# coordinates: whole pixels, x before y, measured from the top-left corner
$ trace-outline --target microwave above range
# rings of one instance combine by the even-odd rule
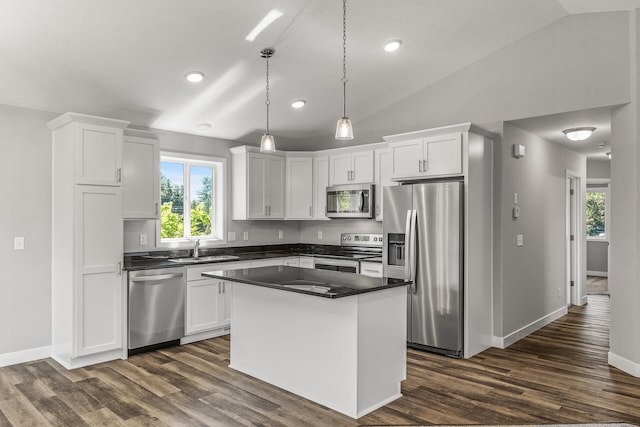
[[[326,188],[326,216],[330,218],[373,218],[374,196],[374,184],[350,184],[346,185],[331,186]]]

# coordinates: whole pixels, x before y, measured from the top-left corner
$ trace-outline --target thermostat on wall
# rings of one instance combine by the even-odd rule
[[[525,155],[525,146],[518,144],[513,144],[513,156],[516,158],[524,157]]]

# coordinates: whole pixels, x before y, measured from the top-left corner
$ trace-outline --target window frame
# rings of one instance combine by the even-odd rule
[[[608,242],[610,233],[610,183],[606,181],[593,181],[595,182],[588,181],[587,184],[585,202],[585,232],[586,240],[589,241]],[[586,205],[589,193],[604,193],[605,201],[604,215],[605,217],[605,228],[603,236],[591,236],[587,234],[586,220],[587,216]]]
[[[214,215],[212,217],[212,230],[217,230],[214,234],[207,236],[188,236],[180,238],[162,239],[161,234],[161,219],[156,220],[156,240],[158,248],[177,248],[192,247],[194,240],[200,240],[200,246],[202,247],[226,244],[226,222],[227,200],[226,188],[227,170],[227,158],[207,156],[168,151],[160,151],[159,178],[161,179],[162,170],[161,162],[174,162],[184,164],[183,176],[184,182],[184,200],[183,204],[185,215],[184,220],[185,232],[190,229],[190,215],[185,214],[191,205],[190,184],[190,172],[192,166],[211,167],[213,171],[213,192],[212,203]]]

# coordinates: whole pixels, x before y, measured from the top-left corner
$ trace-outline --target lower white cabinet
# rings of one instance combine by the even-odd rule
[[[295,267],[300,267],[300,257],[288,257],[282,259],[282,265],[286,266]]]
[[[228,298],[225,298],[225,282],[218,279],[207,279],[205,280],[196,280],[187,282],[185,316],[185,334],[189,335],[218,328],[228,324],[228,316],[225,320],[225,313],[230,310],[225,307]]]
[[[300,268],[304,268],[313,269],[314,267],[314,262],[313,257],[300,256],[299,259],[299,266]]]

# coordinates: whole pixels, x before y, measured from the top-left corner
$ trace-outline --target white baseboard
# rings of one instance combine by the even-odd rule
[[[10,353],[0,354],[0,367],[10,366],[11,365],[28,362],[40,359],[47,358],[51,356],[51,346],[42,347],[19,351]]]
[[[611,352],[608,352],[608,364],[629,374],[635,377],[640,377],[640,364],[631,361],[615,354]]]
[[[503,349],[552,322],[567,314],[568,308],[565,306],[531,323],[504,337],[493,337],[493,343],[494,347]]]
[[[608,272],[606,271],[595,271],[587,270],[587,273],[586,271],[587,276],[608,277]]]
[[[180,339],[180,344],[182,345],[191,343],[206,339],[213,338],[224,335],[228,335],[230,332],[230,327],[226,326],[214,330],[202,332],[191,335],[186,336]]]

